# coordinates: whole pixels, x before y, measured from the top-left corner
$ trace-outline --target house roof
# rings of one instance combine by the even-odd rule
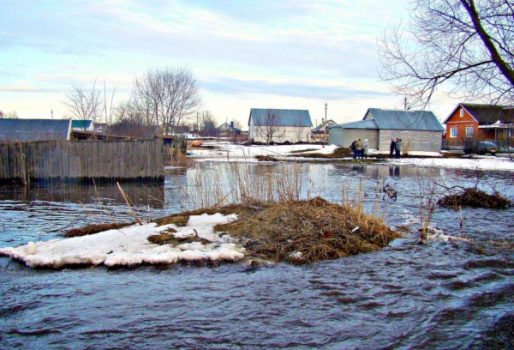
[[[307,127],[311,127],[312,125],[310,115],[308,110],[297,110],[275,109],[263,109],[251,108],[248,124],[249,126],[252,118],[255,126],[263,126],[267,125],[267,119],[270,120],[267,117],[270,113],[278,117],[276,121],[277,126],[284,126]]]
[[[456,107],[445,120],[444,123],[447,123],[448,121],[455,112],[460,107],[464,108],[480,125],[484,125],[493,124],[500,120],[504,123],[514,123],[514,106],[506,106],[486,104],[459,103]]]
[[[376,123],[379,129],[404,130],[431,131],[439,131],[443,132],[445,130],[439,121],[431,111],[392,110],[369,108],[363,119],[366,120],[375,120]]]
[[[77,128],[86,129],[90,127],[92,123],[92,120],[72,120],[72,128]]]
[[[379,128],[375,120],[370,119],[372,120],[365,120],[347,123],[330,126],[329,125],[329,129],[335,128],[354,129],[377,129]]]
[[[239,133],[241,130],[230,125],[229,123],[225,122],[221,124],[217,129],[221,131],[227,131]]]
[[[335,125],[336,123],[332,120],[329,120],[325,121],[321,124],[316,127],[311,131],[316,132],[320,130],[331,123],[333,123],[329,125]]]
[[[20,141],[24,142],[31,141],[54,140],[69,140],[71,125],[71,120],[30,119],[0,119],[0,141]]]

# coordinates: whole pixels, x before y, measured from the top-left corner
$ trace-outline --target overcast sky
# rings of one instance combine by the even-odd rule
[[[210,1],[206,0],[84,1],[60,1],[4,0],[0,6],[0,109],[4,112],[16,111],[21,118],[50,118],[52,109],[56,119],[69,114],[64,104],[66,92],[74,85],[92,87],[95,80],[110,93],[114,89],[117,102],[128,100],[133,79],[154,68],[188,66],[201,86],[202,109],[212,111],[219,123],[236,119],[246,126],[250,108],[309,109],[314,125],[319,124],[325,112],[324,105],[328,103],[328,118],[340,123],[362,119],[367,108],[403,108],[403,98],[390,93],[390,86],[380,81],[378,74],[380,67],[377,52],[377,41],[384,29],[408,21],[409,7],[413,5],[407,0],[292,0]],[[444,119],[458,101],[450,100],[440,91],[431,107],[439,119]]]

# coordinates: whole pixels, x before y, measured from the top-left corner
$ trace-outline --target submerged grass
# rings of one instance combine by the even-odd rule
[[[438,204],[445,207],[457,208],[460,206],[467,206],[500,209],[505,209],[513,204],[507,199],[503,197],[498,193],[489,194],[475,188],[465,188],[460,193],[448,195],[438,200]]]

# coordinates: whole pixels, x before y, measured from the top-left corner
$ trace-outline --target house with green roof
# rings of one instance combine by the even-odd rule
[[[368,139],[370,149],[377,149],[381,151],[388,151],[392,139],[401,138],[404,151],[414,151],[441,152],[442,136],[445,130],[439,121],[432,112],[428,111],[396,110],[392,110],[373,108],[369,108],[361,121],[335,125],[329,127],[329,144],[334,144],[343,147],[349,147],[353,140],[360,138],[362,140]]]
[[[92,120],[72,120],[72,129],[76,131],[94,131],[94,125]]]
[[[252,108],[250,112],[248,123],[249,129],[249,139],[261,143],[283,143],[288,142],[292,143],[303,142],[311,142],[311,137],[312,121],[308,110],[271,109],[262,109]]]

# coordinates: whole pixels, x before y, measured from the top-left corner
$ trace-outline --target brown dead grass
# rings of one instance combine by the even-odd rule
[[[224,232],[234,238],[239,240],[246,250],[246,254],[253,258],[277,262],[285,262],[297,265],[324,260],[330,260],[357,254],[369,252],[382,248],[388,245],[390,241],[401,236],[398,232],[392,231],[379,219],[364,214],[359,207],[342,206],[330,203],[318,197],[310,200],[294,201],[275,203],[265,203],[257,202],[189,212],[170,216],[156,221],[159,225],[178,222],[183,223],[186,217],[193,215],[221,213],[225,215],[233,213],[238,214],[238,220],[224,225],[217,225],[214,229],[218,232]]]
[[[259,161],[277,161],[277,158],[273,157],[274,156],[264,155],[259,155],[254,157]]]
[[[309,153],[305,154],[301,152],[307,152],[310,150],[305,150],[301,151],[291,152],[290,156],[293,157],[315,158],[331,159],[334,158],[343,158],[348,157],[353,155],[353,153],[350,149],[346,148],[337,148],[334,152],[330,154],[314,153]]]
[[[80,228],[73,229],[63,232],[63,236],[68,237],[76,237],[94,234],[100,232],[113,229],[119,229],[134,224],[134,222],[130,223],[121,223],[99,224],[93,224]]]

